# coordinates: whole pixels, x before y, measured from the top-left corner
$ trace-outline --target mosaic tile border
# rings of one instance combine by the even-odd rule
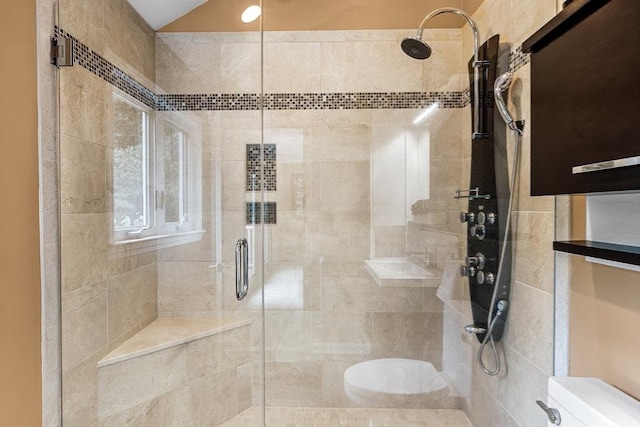
[[[114,86],[151,108],[156,109],[157,102],[157,98],[156,94],[134,78],[109,61],[104,58],[74,37],[60,28],[56,26],[55,29],[56,36],[69,37],[72,39],[74,44],[73,53],[74,62]]]
[[[354,92],[352,93],[304,93],[300,94],[286,93],[273,93],[265,95],[263,104],[260,95],[254,94],[202,94],[180,95],[158,95],[157,109],[163,111],[205,111],[228,110],[259,110],[262,104],[265,110],[329,110],[352,109],[405,109],[426,108],[435,102],[439,103],[439,108],[463,108],[465,101],[465,92]]]
[[[522,67],[530,62],[530,54],[523,52],[521,44],[514,51],[509,53],[509,71],[514,72],[518,71]]]
[[[265,94],[264,98],[258,94],[157,94],[62,29],[56,26],[54,31],[57,36],[71,37],[74,42],[74,60],[77,64],[155,110],[162,111],[248,111],[264,109],[269,110],[330,110],[353,109],[413,109],[426,108],[437,102],[439,108],[463,108],[470,103],[470,90],[443,92],[358,92],[336,93],[275,93]],[[509,70],[515,72],[529,62],[529,54],[522,52],[522,46],[518,46],[509,56]]]

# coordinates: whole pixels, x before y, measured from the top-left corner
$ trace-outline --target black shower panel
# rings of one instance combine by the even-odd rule
[[[504,248],[506,252],[500,279],[497,277],[500,253],[505,231],[505,221],[508,207],[509,185],[506,151],[506,134],[503,122],[494,123],[493,83],[498,71],[499,43],[499,35],[494,35],[479,48],[478,59],[488,61],[490,66],[484,68],[484,74],[479,86],[481,110],[479,116],[488,131],[488,137],[472,139],[470,182],[469,188],[459,192],[457,198],[468,198],[468,207],[466,212],[461,213],[460,220],[466,225],[467,252],[461,272],[468,280],[472,313],[475,326],[487,329],[489,311],[496,283],[500,286],[495,301],[508,300],[510,279],[510,247]],[[504,309],[491,332],[495,340],[500,340],[504,329],[504,323],[507,313]],[[471,85],[473,91],[473,73],[472,60],[469,65]],[[477,333],[477,338],[482,343],[485,333]],[[473,103],[470,110],[474,118]],[[493,313],[494,318],[497,310],[494,306]]]

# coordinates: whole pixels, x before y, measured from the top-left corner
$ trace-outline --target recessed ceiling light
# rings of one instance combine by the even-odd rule
[[[261,7],[257,5],[253,5],[245,9],[241,16],[241,18],[242,22],[246,23],[250,23],[256,20],[261,14]]]

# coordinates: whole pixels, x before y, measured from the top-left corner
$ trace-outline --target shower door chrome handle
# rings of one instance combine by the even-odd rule
[[[241,238],[236,242],[235,249],[236,284],[236,296],[237,300],[243,300],[247,294],[249,283],[248,284],[249,277],[248,270],[249,266],[248,259],[248,243],[246,238]]]

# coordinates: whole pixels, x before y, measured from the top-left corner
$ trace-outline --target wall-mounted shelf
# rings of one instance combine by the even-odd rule
[[[553,241],[553,250],[592,257],[634,265],[640,265],[640,247],[607,243],[595,241],[581,240],[583,241]]]

